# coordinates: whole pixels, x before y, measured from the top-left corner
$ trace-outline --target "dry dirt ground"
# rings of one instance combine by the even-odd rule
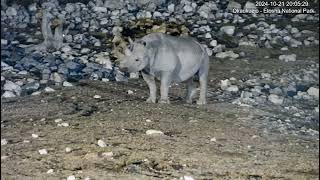
[[[37,96],[28,96],[7,100],[2,100],[1,107],[1,138],[7,140],[9,144],[1,146],[1,179],[65,179],[72,174],[78,179],[129,179],[178,179],[184,176],[191,176],[195,179],[246,179],[250,180],[267,179],[319,179],[319,138],[297,135],[285,135],[278,132],[266,131],[261,118],[266,112],[262,109],[235,106],[229,102],[222,102],[213,97],[209,97],[209,104],[205,106],[189,105],[184,103],[182,99],[185,90],[184,85],[172,87],[170,94],[172,103],[168,105],[160,104],[149,104],[145,102],[148,92],[146,85],[141,79],[137,80],[133,79],[126,83],[88,81],[82,81],[70,88],[58,88],[52,93],[43,93]],[[307,59],[303,62],[282,63],[277,60],[278,52],[270,52],[266,49],[260,50],[245,49],[253,58],[248,61],[242,60],[212,60],[209,82],[210,91],[215,91],[218,87],[219,80],[232,77],[240,78],[247,76],[253,72],[283,71],[295,68],[301,68],[310,61],[319,60],[318,50],[312,49],[296,52],[301,58],[308,51],[313,52],[315,59]],[[145,135],[148,129],[161,130],[165,135]],[[69,124],[68,128],[57,126],[56,119],[61,119]],[[100,138],[108,145],[100,148],[97,143]],[[38,150],[47,149],[48,155],[40,155]],[[66,147],[72,148],[71,152],[65,152]],[[271,58],[267,60],[262,58],[268,54]],[[31,134],[38,134],[39,138],[33,138]],[[53,173],[47,174],[48,169],[53,169]],[[129,95],[127,91],[131,89],[134,93]],[[94,95],[101,95],[99,99],[94,98]]]

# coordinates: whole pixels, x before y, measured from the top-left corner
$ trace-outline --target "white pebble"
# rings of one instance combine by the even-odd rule
[[[98,140],[98,145],[101,147],[106,147],[107,146],[105,142],[102,140]]]
[[[1,156],[1,160],[4,160],[8,158],[10,156]]]
[[[146,122],[151,123],[149,122],[153,122],[149,119],[146,119]]]
[[[60,123],[56,126],[61,127],[68,127],[70,125],[68,123],[64,122],[65,123]]]
[[[72,150],[70,147],[66,147],[65,151],[68,153],[72,151]]]
[[[99,99],[102,97],[100,95],[94,95],[94,97],[92,98]]]
[[[45,149],[41,149],[38,151],[40,155],[44,155],[48,154],[47,150]]]
[[[153,134],[157,135],[161,135],[165,134],[161,131],[157,130],[147,130],[146,133],[148,135],[153,135]]]
[[[76,179],[74,175],[72,175],[68,177],[67,180],[75,180]]]
[[[64,87],[72,87],[73,86],[70,82],[64,81],[63,84]]]
[[[216,142],[217,141],[215,137],[214,137],[209,140],[212,142]]]
[[[128,93],[129,95],[135,93],[131,90],[128,90]]]
[[[54,92],[55,90],[53,88],[47,87],[43,90],[46,92]]]
[[[54,120],[56,124],[57,123],[62,122],[62,119],[58,118],[60,119],[56,119]]]
[[[181,180],[194,180],[194,178],[190,176],[184,176],[179,179]]]
[[[1,139],[1,147],[3,145],[7,145],[8,143],[9,142],[5,139]]]
[[[47,174],[50,174],[54,172],[54,170],[53,169],[49,169],[47,172]]]
[[[33,139],[34,138],[38,138],[40,136],[36,134],[32,134]]]

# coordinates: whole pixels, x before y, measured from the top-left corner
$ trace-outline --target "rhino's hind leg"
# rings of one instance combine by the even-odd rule
[[[196,92],[196,89],[194,85],[193,78],[192,76],[191,78],[187,80],[187,91],[186,96],[185,98],[186,102],[191,104],[192,103],[192,99],[194,96]]]
[[[198,105],[203,105],[207,103],[206,101],[207,95],[207,80],[208,72],[209,66],[208,68],[208,63],[204,63],[201,67],[199,71],[199,75],[200,89],[200,96],[198,101],[197,102]]]
[[[160,91],[161,97],[159,103],[163,103],[170,104],[169,98],[168,95],[169,90],[169,86],[171,82],[171,73],[167,72],[163,72],[161,78],[161,82]]]
[[[156,85],[154,77],[150,75],[143,73],[142,74],[143,78],[146,82],[149,88],[150,93],[149,97],[146,101],[146,102],[151,103],[156,103]]]

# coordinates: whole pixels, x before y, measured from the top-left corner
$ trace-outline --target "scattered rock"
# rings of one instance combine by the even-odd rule
[[[47,174],[50,174],[54,172],[54,170],[53,169],[49,169],[47,172]]]
[[[284,98],[280,96],[273,94],[271,94],[268,96],[268,100],[274,104],[278,105],[282,105],[284,101]]]
[[[40,136],[36,134],[32,134],[33,139],[34,138],[38,138]]]
[[[230,36],[232,36],[235,32],[235,26],[224,26],[220,28],[220,31]]]
[[[232,51],[228,51],[224,52],[221,52],[216,54],[215,57],[222,59],[229,58],[232,60],[238,58],[239,56],[239,54],[237,54]]]
[[[98,146],[103,147],[101,148],[107,147],[107,145],[104,141],[100,139],[99,141],[98,139]]]
[[[48,153],[46,149],[41,149],[38,151],[40,155],[47,155]]]
[[[65,153],[69,153],[73,150],[69,147],[66,147],[65,151],[67,152]]]
[[[289,55],[281,55],[279,56],[279,60],[287,62],[292,62],[296,61],[296,56],[297,58],[296,54],[293,54]]]
[[[156,130],[147,130],[146,133],[148,135],[163,135],[164,133],[162,131]]]
[[[73,175],[69,176],[68,175],[67,180],[76,180],[76,177]]]
[[[66,81],[64,81],[63,84],[64,87],[71,87],[74,86],[70,83]]]
[[[1,139],[1,146],[9,144],[7,143],[9,142],[5,139]]]
[[[319,97],[319,88],[311,87],[307,90],[307,92],[308,94],[312,96],[313,96],[318,99]]]

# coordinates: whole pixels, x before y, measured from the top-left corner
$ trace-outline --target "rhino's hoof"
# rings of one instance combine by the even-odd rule
[[[146,101],[148,103],[156,103],[156,100],[153,98],[149,97]]]
[[[199,105],[203,105],[207,104],[206,100],[198,100],[197,103]]]
[[[160,98],[159,103],[164,104],[170,104],[170,101],[167,99],[161,99]]]

